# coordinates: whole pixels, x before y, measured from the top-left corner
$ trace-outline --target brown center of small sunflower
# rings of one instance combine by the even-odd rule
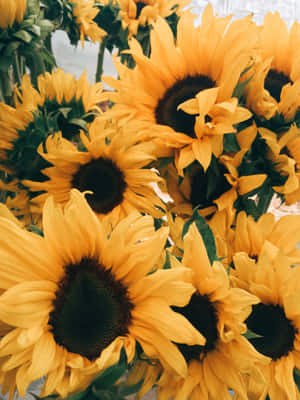
[[[126,184],[123,173],[112,160],[104,158],[99,158],[81,166],[74,176],[71,183],[72,187],[82,191],[92,191],[94,194],[87,194],[86,199],[93,210],[97,213],[107,214],[122,202],[124,192],[126,188]]]
[[[287,83],[292,83],[288,76],[281,72],[279,72],[273,69],[270,69],[265,79],[265,81],[264,86],[266,90],[268,90],[272,97],[276,99],[278,103],[279,102],[280,102],[281,91],[284,85],[289,84]]]
[[[126,287],[112,275],[111,271],[106,269],[93,259],[83,258],[79,263],[67,265],[63,279],[59,283],[55,299],[53,303],[53,310],[50,314],[49,323],[56,343],[64,347],[70,352],[78,354],[91,360],[96,359],[101,353],[116,337],[126,335],[131,321],[131,312],[134,306],[129,299]]]
[[[295,337],[297,333],[298,333],[291,320],[286,317],[284,310],[281,306],[277,305],[260,303],[252,307],[252,312],[246,321],[246,323],[249,329],[260,337],[249,339],[257,351],[275,360],[287,355],[293,350]]]
[[[196,207],[203,208],[213,205],[213,201],[218,199],[221,195],[231,189],[231,186],[226,179],[224,175],[227,171],[225,167],[221,164],[213,162],[205,172],[201,166],[199,169],[191,178],[191,188],[190,201],[194,209]]]
[[[166,125],[172,128],[177,132],[182,132],[193,138],[197,137],[194,132],[195,116],[188,114],[181,110],[176,110],[179,105],[187,100],[194,98],[196,94],[203,90],[215,87],[215,82],[210,77],[203,75],[196,76],[189,76],[176,82],[173,86],[168,89],[158,103],[155,110],[155,117],[158,124]]]
[[[206,339],[206,343],[204,346],[196,345],[191,346],[184,344],[176,344],[184,356],[187,362],[194,360],[198,360],[204,357],[209,352],[215,349],[219,336],[217,326],[218,320],[217,311],[213,303],[210,301],[209,296],[196,293],[191,298],[189,304],[184,307],[172,307],[174,311],[178,312],[188,319],[192,324]]]

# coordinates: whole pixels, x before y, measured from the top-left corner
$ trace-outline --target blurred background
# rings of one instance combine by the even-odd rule
[[[192,0],[191,4],[191,8],[194,13],[200,17],[195,20],[200,23],[202,12],[208,3],[212,4],[215,12],[222,16],[233,14],[236,19],[253,13],[254,20],[258,23],[262,23],[265,14],[270,11],[274,12],[278,11],[283,19],[286,21],[289,26],[296,20],[300,21],[300,0],[213,0],[209,1],[203,0]],[[84,50],[81,46],[75,47],[71,45],[65,32],[61,31],[56,31],[53,40],[53,50],[59,67],[65,71],[69,71],[78,78],[86,68],[88,79],[92,84],[94,81],[96,68],[98,45],[90,42],[85,43]],[[104,64],[104,75],[116,76],[115,69],[109,52],[107,51],[105,55]]]

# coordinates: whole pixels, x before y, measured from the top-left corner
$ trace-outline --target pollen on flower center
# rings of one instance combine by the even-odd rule
[[[278,101],[276,102],[280,102],[281,91],[284,85],[289,84],[287,83],[292,83],[289,77],[284,74],[273,69],[270,69],[265,79],[265,83],[264,86],[266,90],[268,90],[272,97],[273,97]]]
[[[297,329],[293,325],[292,321],[287,318],[282,307],[278,305],[260,303],[253,306],[252,312],[246,321],[248,328],[261,337],[250,339],[250,341],[259,352],[276,360],[289,354],[289,352],[293,350],[295,337],[297,333]]]
[[[218,199],[220,195],[228,191],[231,187],[223,174],[227,172],[225,167],[221,164],[217,163],[218,164],[212,163],[206,171],[200,166],[198,170],[191,178],[191,186],[190,201],[193,208],[197,207],[204,208],[212,205],[214,200]]]
[[[157,124],[167,125],[174,129],[175,131],[184,133],[191,137],[195,138],[194,128],[195,122],[195,116],[188,114],[181,110],[177,110],[178,106],[185,101],[194,98],[196,94],[203,90],[215,87],[215,82],[210,77],[203,75],[196,76],[189,76],[177,82],[165,92],[164,96],[159,100],[155,110],[155,116]]]
[[[104,158],[100,158],[91,161],[80,168],[73,177],[72,182],[72,187],[82,191],[92,191],[94,194],[87,194],[86,199],[93,210],[98,213],[107,214],[122,202],[124,192],[126,188],[126,184],[123,173],[112,160]]]
[[[116,337],[126,335],[131,321],[131,313],[133,306],[128,297],[127,290],[120,281],[116,280],[110,271],[101,266],[95,259],[84,258],[78,263],[65,266],[65,274],[59,285],[53,305],[53,311],[50,313],[49,322],[56,343],[64,347],[69,351],[83,356],[91,360],[97,358],[101,353]]]
[[[206,343],[204,346],[198,345],[189,346],[184,344],[176,344],[184,356],[187,362],[194,360],[198,360],[205,356],[209,352],[215,349],[219,337],[217,328],[218,318],[217,311],[213,303],[210,301],[209,296],[196,293],[192,297],[188,305],[184,307],[173,307],[174,311],[178,312],[187,318],[199,332],[201,332],[206,339]]]

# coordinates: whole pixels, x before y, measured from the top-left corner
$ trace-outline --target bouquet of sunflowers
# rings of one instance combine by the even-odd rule
[[[210,4],[205,8],[200,25],[195,26],[195,17],[183,0],[0,0],[0,337],[0,382],[2,393],[13,399],[16,393],[24,397],[31,383],[40,380],[42,384],[41,393],[31,393],[36,399],[102,400],[142,399],[149,392],[158,400],[300,400],[300,274],[300,215],[287,215],[277,220],[268,210],[273,196],[290,206],[300,201],[300,24],[295,22],[289,30],[278,13],[267,13],[263,25],[257,25],[250,15],[242,19],[216,16]],[[79,79],[58,68],[52,50],[52,33],[58,29],[65,30],[74,46],[89,40],[99,43],[96,83],[89,83],[84,72]],[[104,49],[112,53],[119,79],[103,76]],[[112,89],[105,92],[102,80]]]

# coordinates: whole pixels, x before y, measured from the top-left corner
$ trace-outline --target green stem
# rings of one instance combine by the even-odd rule
[[[13,92],[13,78],[12,74],[10,70],[4,72],[0,72],[0,83],[1,101],[7,104],[12,106],[14,105]]]
[[[14,55],[13,62],[13,73],[14,83],[16,83],[19,85],[21,85],[22,81],[22,75],[20,58],[16,50]]]
[[[98,56],[97,63],[96,75],[95,78],[96,82],[100,82],[103,72],[104,53],[105,51],[107,40],[105,36],[99,46]]]

